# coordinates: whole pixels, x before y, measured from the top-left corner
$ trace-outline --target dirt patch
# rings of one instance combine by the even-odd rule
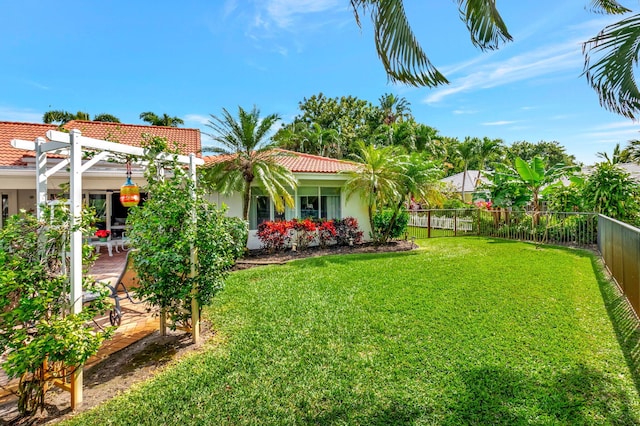
[[[203,320],[201,334],[201,343],[194,345],[191,341],[191,336],[179,331],[175,332],[169,331],[167,336],[163,336],[157,331],[135,343],[111,355],[105,360],[85,370],[84,375],[83,404],[77,412],[85,411],[127,390],[134,384],[148,379],[176,360],[189,353],[201,350],[203,345],[214,333],[207,322]],[[349,246],[320,248],[313,247],[301,252],[286,251],[272,254],[259,250],[251,251],[235,266],[234,270],[244,269],[260,265],[284,263],[292,260],[326,255],[364,253],[376,253],[406,251],[416,248],[411,241],[396,241],[383,246],[364,244]],[[19,418],[15,396],[0,401],[0,424],[15,425],[38,425],[57,422],[73,415],[70,408],[70,394],[55,388],[46,394],[46,410],[32,418]]]

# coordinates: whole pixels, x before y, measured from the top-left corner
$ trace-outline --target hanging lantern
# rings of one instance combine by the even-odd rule
[[[121,204],[125,207],[132,207],[138,205],[140,201],[140,193],[139,188],[136,184],[131,181],[131,166],[130,162],[127,162],[127,179],[125,183],[121,186],[120,191],[120,200]]]

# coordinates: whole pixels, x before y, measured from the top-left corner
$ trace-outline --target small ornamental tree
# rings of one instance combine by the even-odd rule
[[[212,299],[222,288],[227,271],[244,252],[248,232],[246,222],[236,218],[225,217],[224,212],[205,200],[201,191],[195,189],[184,168],[175,161],[176,151],[169,149],[165,140],[161,138],[153,138],[145,141],[143,145],[147,149],[149,166],[145,172],[149,197],[144,206],[131,208],[127,221],[131,246],[135,249],[132,254],[135,269],[140,280],[140,285],[135,291],[137,296],[166,312],[173,321],[171,327],[189,323],[191,301],[195,297],[200,307],[210,304]],[[191,274],[191,247],[197,252],[197,261],[195,265],[195,274]],[[171,152],[163,162],[155,159],[160,152]],[[171,170],[172,175],[163,177],[164,169]],[[196,212],[194,224],[192,212]]]
[[[45,208],[43,216],[47,221],[39,221],[32,215],[24,213],[10,217],[5,226],[0,232],[0,353],[7,353],[2,367],[10,378],[19,378],[18,409],[22,415],[33,415],[39,409],[43,410],[45,392],[49,383],[55,379],[63,378],[97,352],[103,340],[109,336],[110,330],[96,330],[91,321],[98,314],[106,311],[108,291],[105,286],[94,282],[87,275],[83,275],[83,289],[100,296],[78,314],[71,314],[69,262],[66,256],[70,243],[69,209],[64,204]],[[83,248],[83,267],[85,271],[95,259],[95,254],[89,245]],[[80,226],[89,235],[90,215],[85,213]]]

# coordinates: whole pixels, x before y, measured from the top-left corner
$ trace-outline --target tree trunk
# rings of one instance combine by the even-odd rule
[[[463,173],[463,178],[461,196],[462,194],[462,201],[464,204],[465,200],[465,187],[467,172],[467,166],[465,162],[465,165]]]
[[[246,185],[247,185],[244,192],[243,197],[243,210],[242,214],[245,221],[249,221],[249,212],[251,196],[251,182],[247,182]]]

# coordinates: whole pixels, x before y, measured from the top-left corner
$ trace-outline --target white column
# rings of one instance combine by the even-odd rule
[[[194,286],[192,290],[192,301],[191,305],[192,315],[192,339],[193,343],[198,343],[200,339],[200,326],[199,305],[196,298],[197,294],[197,290]],[[196,199],[196,187],[197,183],[196,178],[196,173],[195,154],[191,153],[189,156],[189,176],[193,184],[191,192],[192,201]],[[190,250],[191,276],[192,278],[196,276],[197,256],[197,251],[192,242],[191,244]],[[193,206],[191,212],[192,230],[196,233],[197,225],[197,216],[195,206]]]
[[[47,193],[48,187],[46,171],[47,171],[47,153],[42,151],[42,145],[47,141],[43,138],[39,137],[35,139],[36,157],[36,216],[38,219],[42,219],[43,207],[47,202]]]
[[[70,246],[71,250],[70,273],[70,277],[71,289],[70,293],[72,304],[71,313],[76,314],[80,313],[82,309],[82,234],[80,230],[76,229],[80,222],[82,210],[82,156],[81,133],[78,129],[73,129],[70,133],[70,221],[72,229]],[[71,379],[71,408],[74,409],[78,407],[82,404],[83,396],[83,367],[78,365]]]

